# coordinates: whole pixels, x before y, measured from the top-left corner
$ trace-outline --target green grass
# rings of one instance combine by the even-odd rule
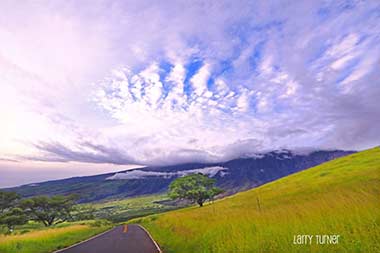
[[[48,228],[41,226],[41,224],[32,222],[22,226],[18,226],[12,235],[0,235],[0,253],[44,253],[50,252],[67,247],[68,246],[84,240],[111,228],[111,224],[97,221],[82,221],[80,222],[63,223],[56,226]]]
[[[147,195],[145,196],[135,197],[131,198],[101,202],[89,204],[81,204],[84,206],[92,206],[95,210],[95,216],[98,218],[105,218],[110,219],[115,222],[119,222],[126,221],[133,218],[144,216],[151,214],[158,213],[174,209],[178,207],[164,205],[156,202],[161,201],[168,200],[168,197],[165,195]]]
[[[245,192],[239,193],[203,207],[192,207],[137,219],[130,222],[140,222],[148,229],[166,253],[175,252],[181,253],[204,252],[315,252],[380,252],[380,147],[372,149],[334,160]],[[293,245],[293,236],[299,234],[322,235],[340,234],[339,244],[319,245],[314,242],[310,245]]]

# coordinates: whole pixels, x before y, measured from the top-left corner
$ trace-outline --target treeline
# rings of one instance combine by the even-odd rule
[[[78,205],[79,196],[74,194],[65,196],[61,195],[50,196],[38,196],[22,199],[21,196],[14,192],[0,191],[0,226],[6,226],[11,233],[16,225],[22,225],[32,220],[42,223],[47,227],[68,221],[91,220],[95,218],[96,211],[92,206]],[[186,200],[198,204],[201,208],[206,201],[213,201],[216,196],[224,192],[223,190],[215,186],[216,180],[200,173],[196,173],[177,178],[170,184],[168,194],[169,197],[176,200]],[[132,217],[120,217],[117,214],[107,213],[107,217],[100,217],[112,222],[116,222],[123,221]],[[143,216],[149,214],[146,209],[135,214],[135,217]]]
[[[23,199],[16,192],[10,192],[0,191],[0,225],[7,227],[9,232],[12,232],[15,225],[22,225],[31,220],[40,222],[47,227],[67,221],[75,221],[80,220],[93,219],[93,210],[89,208],[86,208],[75,206],[78,199],[78,195],[72,195],[64,196],[58,195],[50,197],[46,196],[39,196]]]

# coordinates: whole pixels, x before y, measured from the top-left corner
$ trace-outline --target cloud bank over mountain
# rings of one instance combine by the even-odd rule
[[[159,177],[168,178],[185,176],[186,175],[196,173],[201,173],[204,175],[209,175],[207,176],[212,177],[216,176],[219,172],[222,177],[228,173],[228,171],[227,173],[228,168],[226,168],[218,166],[211,166],[213,167],[208,167],[197,169],[187,170],[172,172],[149,171],[138,170],[134,170],[121,173],[117,173],[105,179],[108,180],[115,180],[138,179],[142,179],[152,177]]]

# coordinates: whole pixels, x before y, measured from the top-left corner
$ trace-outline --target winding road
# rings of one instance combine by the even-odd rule
[[[54,253],[159,253],[161,252],[158,246],[144,229],[139,225],[131,224],[116,227],[106,232],[81,243],[72,246],[62,250],[57,251]]]

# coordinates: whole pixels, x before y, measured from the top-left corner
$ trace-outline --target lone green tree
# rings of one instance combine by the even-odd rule
[[[21,207],[25,209],[33,220],[39,221],[43,223],[46,227],[61,223],[71,219],[71,213],[77,199],[77,195],[73,195],[65,196],[57,195],[52,197],[44,196],[39,196],[23,200],[21,203]]]
[[[192,174],[182,177],[176,179],[170,184],[169,189],[169,196],[173,199],[186,199],[197,203],[201,208],[206,200],[212,200],[216,195],[221,193],[223,190],[214,186],[216,180],[199,173],[200,174]]]

